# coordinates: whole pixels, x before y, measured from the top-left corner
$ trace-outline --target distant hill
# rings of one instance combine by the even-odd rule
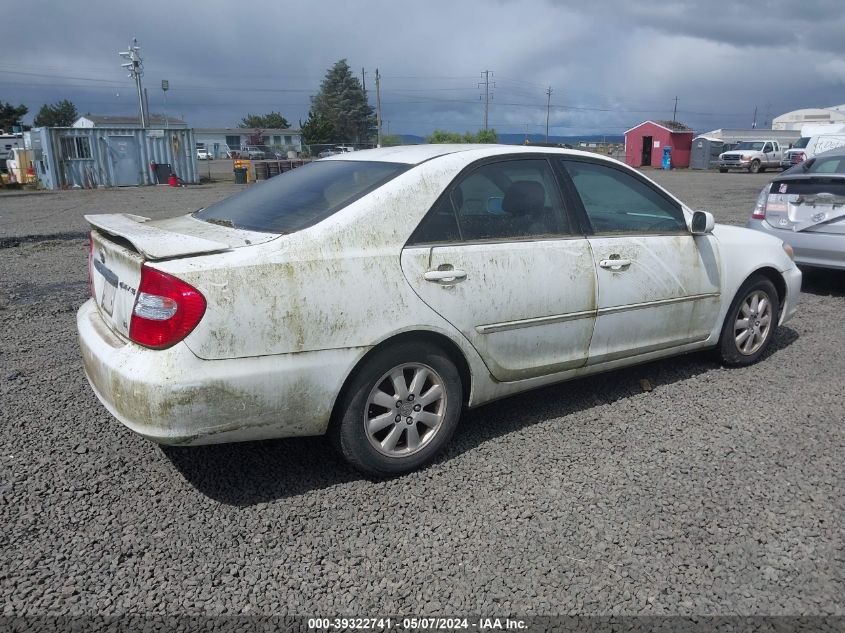
[[[593,143],[624,143],[624,135],[610,135],[595,134],[591,135],[569,136],[549,136],[548,142],[555,144],[565,144],[576,145],[580,142]],[[524,143],[526,139],[526,134],[498,134],[499,142],[505,144],[516,144],[520,145]],[[545,143],[546,139],[545,134],[529,134],[527,138],[533,143]]]
[[[619,144],[624,143],[624,135],[608,135],[594,134],[592,135],[570,136],[549,136],[549,143],[558,144],[569,144],[575,146],[580,142],[595,143],[615,143]],[[507,144],[522,145],[526,138],[526,134],[499,134],[499,141],[503,144]],[[415,135],[401,134],[402,144],[423,144],[427,143],[426,137]],[[546,143],[545,134],[529,134],[528,139],[533,143]]]

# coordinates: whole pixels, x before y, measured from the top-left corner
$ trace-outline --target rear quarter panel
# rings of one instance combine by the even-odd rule
[[[208,304],[204,318],[184,342],[202,359],[222,359],[373,345],[391,334],[418,326],[449,326],[417,297],[401,273],[400,256],[405,240],[466,160],[452,155],[414,167],[383,187],[357,201],[321,223],[266,244],[223,253],[157,263],[162,270],[179,276],[202,292]]]

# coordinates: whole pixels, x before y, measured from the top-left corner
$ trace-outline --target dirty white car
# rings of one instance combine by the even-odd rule
[[[448,443],[463,409],[550,383],[704,348],[713,348],[726,364],[743,365],[756,361],[769,345],[776,327],[794,315],[801,277],[781,239],[740,228],[715,225],[709,212],[693,212],[643,175],[613,160],[575,151],[505,146],[428,145],[364,151],[335,156],[286,173],[190,215],[159,221],[123,214],[91,216],[90,269],[92,296],[79,310],[77,320],[84,367],[96,395],[116,418],[143,437],[165,444],[202,444],[328,433],[352,465],[380,476],[408,471],[430,461]]]

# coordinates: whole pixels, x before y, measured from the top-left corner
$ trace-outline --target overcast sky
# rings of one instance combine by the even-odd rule
[[[483,122],[482,71],[491,71],[490,126],[502,133],[544,132],[546,116],[546,87],[551,86],[550,134],[618,134],[645,119],[671,119],[676,95],[679,120],[701,132],[722,127],[750,127],[756,106],[758,126],[785,112],[804,107],[824,107],[845,103],[845,12],[841,0],[765,1],[733,2],[717,0],[448,0],[247,1],[117,2],[113,0],[29,0],[19,20],[10,20],[7,11],[0,27],[0,100],[29,106],[28,123],[42,104],[70,98],[81,113],[137,115],[137,96],[117,54],[136,36],[142,47],[151,112],[165,111],[160,79],[169,79],[166,113],[183,117],[194,127],[234,127],[245,114],[280,110],[294,126],[307,117],[308,103],[329,66],[344,57],[359,76],[363,67],[371,103],[375,105],[375,68],[380,68],[383,116],[390,133],[426,134],[437,128],[462,131],[479,129]]]

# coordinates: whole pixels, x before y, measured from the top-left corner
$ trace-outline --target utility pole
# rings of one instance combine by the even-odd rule
[[[143,65],[139,46],[136,38],[133,38],[132,42],[127,51],[117,53],[122,57],[128,61],[120,65],[130,71],[129,77],[134,79],[138,95],[140,115],[140,120],[142,128],[146,128],[148,124],[148,119],[144,99],[141,81],[141,77],[143,74]]]
[[[489,100],[490,102],[490,83],[489,76],[492,71],[486,70],[481,73],[484,78],[484,81],[478,83],[478,87],[484,86],[485,90],[484,101],[484,109],[483,128],[486,132],[488,128]],[[495,87],[495,83],[493,83],[493,87]]]
[[[381,113],[380,90],[380,76],[378,68],[375,69],[375,74],[377,105],[377,147],[381,148],[383,139],[382,132],[382,118]]]
[[[164,108],[165,128],[169,127],[167,115],[167,102],[166,95],[169,88],[169,81],[165,79],[161,79],[161,88],[163,92],[164,96]]]
[[[363,66],[361,70],[362,80],[362,88],[364,93],[366,93],[366,82],[365,77],[366,73],[364,68]]]
[[[547,107],[546,126],[545,141],[548,145],[549,141],[549,125],[550,103],[550,99],[553,91],[550,85],[546,90],[547,98]]]
[[[148,97],[148,91],[146,87],[143,88],[144,98],[144,102],[145,110],[147,114],[148,122],[150,125],[152,124],[149,118],[150,116],[149,112],[150,113]]]
[[[677,95],[674,99],[673,121],[674,122],[676,121],[677,107],[678,102],[678,98]]]
[[[757,125],[757,118],[756,120],[757,114],[757,106],[755,105],[754,113],[753,118],[752,125],[752,129],[756,129]]]

